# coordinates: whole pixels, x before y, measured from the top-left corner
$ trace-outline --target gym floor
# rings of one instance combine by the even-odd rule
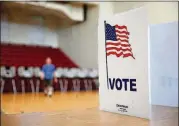
[[[151,121],[144,119],[128,116],[101,111],[100,111],[98,107],[99,106],[98,99],[98,91],[90,91],[88,92],[68,92],[64,93],[56,92],[51,98],[45,97],[43,93],[35,94],[30,93],[22,94],[1,94],[1,103],[2,111],[1,116],[2,126],[60,126],[178,126],[178,108],[167,107],[161,106],[151,106]]]

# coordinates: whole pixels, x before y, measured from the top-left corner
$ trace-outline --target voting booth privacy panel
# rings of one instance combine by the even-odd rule
[[[99,54],[99,79],[100,85],[99,89],[100,101],[100,108],[101,110],[134,116],[144,118],[149,118],[149,95],[148,62],[148,26],[147,11],[145,7],[141,7],[133,10],[115,15],[109,18],[105,19],[99,23],[99,40],[98,44]]]
[[[149,31],[150,51],[149,49],[150,55],[150,84],[151,104],[156,105],[169,106],[174,107],[178,107],[178,22],[171,22],[169,23],[157,24],[149,26]]]

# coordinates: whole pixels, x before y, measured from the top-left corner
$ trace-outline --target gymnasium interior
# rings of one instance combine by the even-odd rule
[[[170,101],[175,103],[170,106],[168,102],[164,105],[150,103],[150,119],[140,118],[133,116],[111,112],[107,110],[103,111],[100,107],[100,87],[104,83],[100,83],[105,79],[100,78],[103,74],[99,65],[106,61],[101,59],[99,39],[99,24],[104,17],[122,13],[129,10],[146,6],[150,24],[157,24],[178,21],[178,2],[146,2],[102,1],[95,2],[89,1],[47,1],[22,1],[0,2],[1,22],[1,34],[0,57],[1,76],[0,80],[1,92],[1,125],[4,126],[111,126],[178,126],[178,72],[173,81],[163,86],[169,91],[166,98],[163,94],[164,101]],[[45,63],[46,57],[50,57],[56,69],[54,75],[58,79],[53,84],[53,95],[50,97],[44,95],[44,90],[45,86],[40,74],[42,67]],[[155,94],[150,97],[161,99],[162,93]],[[104,98],[107,102],[111,102],[109,97]],[[172,67],[178,68],[178,62],[177,65]],[[171,87],[173,83],[176,87]],[[177,61],[175,56],[175,60],[170,62]],[[176,93],[173,96],[172,92]]]

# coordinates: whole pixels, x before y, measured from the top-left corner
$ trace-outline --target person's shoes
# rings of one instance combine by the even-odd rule
[[[44,91],[44,95],[47,96],[48,92],[46,88]]]
[[[54,90],[50,87],[48,92],[48,96],[51,97],[52,97],[53,91]]]

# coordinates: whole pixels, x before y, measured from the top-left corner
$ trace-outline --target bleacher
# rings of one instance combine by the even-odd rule
[[[44,86],[42,80],[40,80],[39,73],[41,68],[45,61],[46,56],[47,57],[51,57],[54,65],[55,65],[57,69],[55,73],[58,79],[58,83],[54,83],[54,87],[55,91],[71,91],[90,90],[94,90],[98,88],[97,83],[98,83],[97,79],[98,77],[97,70],[84,68],[82,69],[77,66],[64,52],[57,48],[45,47],[39,46],[11,44],[1,44],[1,53],[0,57],[1,61],[1,93],[6,92],[15,92],[13,93],[21,92],[25,93],[26,92],[38,92],[43,91]]]
[[[50,57],[53,59],[53,63],[55,66],[62,67],[66,67],[71,68],[78,67],[64,52],[57,48],[48,47],[24,45],[12,44],[1,44],[1,65],[14,66],[42,66],[43,63],[44,65],[44,61],[46,57]]]

